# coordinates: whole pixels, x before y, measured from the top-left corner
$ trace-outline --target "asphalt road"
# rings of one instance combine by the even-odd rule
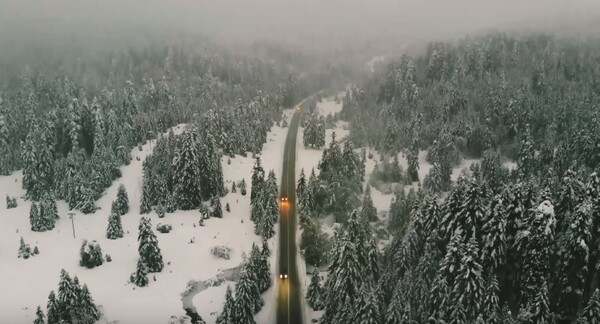
[[[296,109],[289,127],[288,133],[285,145],[280,193],[282,198],[286,197],[287,201],[280,200],[279,260],[277,277],[277,324],[303,324],[301,303],[302,293],[297,269],[296,258],[297,251],[296,238],[296,196],[295,189],[296,185],[295,174],[296,148],[296,141],[301,114],[302,110]],[[280,274],[288,274],[287,280],[279,278]]]

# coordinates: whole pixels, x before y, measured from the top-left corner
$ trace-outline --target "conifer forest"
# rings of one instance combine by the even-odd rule
[[[41,3],[0,0],[0,195],[4,201],[0,208],[0,323],[73,324],[157,323],[189,324],[600,324],[600,3],[585,0],[490,3],[468,0],[416,2],[412,1],[298,0],[205,1],[109,0],[101,4],[69,0]]]

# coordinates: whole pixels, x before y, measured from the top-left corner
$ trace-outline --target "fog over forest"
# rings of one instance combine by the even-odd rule
[[[247,44],[258,41],[271,41],[299,48],[327,51],[335,47],[351,47],[356,48],[373,46],[395,48],[425,41],[446,40],[488,30],[522,30],[547,31],[555,33],[585,35],[597,30],[600,12],[600,2],[592,0],[562,1],[558,0],[532,1],[490,1],[468,0],[444,1],[388,0],[373,1],[359,0],[310,0],[304,1],[284,0],[226,1],[185,0],[77,1],[71,0],[31,1],[0,0],[0,44],[5,55],[24,46],[35,44],[60,44],[90,48],[111,48],[142,41],[166,38],[177,39],[177,35],[207,35],[219,41]]]

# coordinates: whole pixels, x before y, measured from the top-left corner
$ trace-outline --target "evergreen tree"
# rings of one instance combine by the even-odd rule
[[[302,200],[302,198],[304,195],[305,190],[307,185],[304,170],[302,167],[301,172],[299,178],[297,182],[296,193],[299,200]]]
[[[486,218],[488,219],[482,230],[484,234],[482,253],[482,264],[486,270],[492,271],[493,273],[502,265],[506,262],[506,253],[507,249],[506,234],[506,227],[505,210],[502,202],[501,197],[497,196],[492,199],[489,209],[488,208],[490,215]]]
[[[389,324],[402,324],[406,323],[405,314],[405,307],[402,302],[400,290],[396,288],[394,291],[393,296],[389,305],[388,305],[386,313],[384,317],[384,323]]]
[[[80,265],[89,268],[93,268],[99,266],[103,264],[103,254],[100,245],[94,241],[90,243],[84,240],[81,247],[80,252]]]
[[[60,311],[58,303],[54,292],[55,291],[51,290],[48,298],[47,309],[47,315],[48,323],[58,323],[59,321],[60,315]]]
[[[221,202],[219,198],[217,197],[213,197],[213,198],[211,201],[213,206],[212,217],[221,218],[223,218],[223,211]]]
[[[255,164],[253,168],[253,172],[251,180],[251,193],[250,200],[252,204],[260,189],[259,187],[263,184],[265,177],[265,173],[263,167],[262,168],[260,157],[256,157]]]
[[[121,216],[114,211],[112,211],[109,217],[108,221],[108,225],[106,234],[106,238],[113,240],[118,238],[122,238],[124,234],[121,222]]]
[[[240,186],[240,192],[242,196],[245,196],[247,192],[245,179],[242,179],[239,188]]]
[[[406,157],[408,165],[407,171],[407,175],[411,182],[419,181],[418,170],[419,169],[418,158],[419,149],[417,136],[414,136],[409,150],[407,152]]]
[[[311,280],[309,285],[307,289],[306,297],[308,304],[313,310],[318,311],[322,309],[321,300],[323,294],[321,284],[321,278],[319,274],[318,268],[315,268],[311,275]]]
[[[326,246],[327,248],[327,238],[323,232],[322,232],[320,223],[318,219],[308,219],[300,223],[301,232],[300,251],[308,264],[318,267],[326,263],[327,259]]]
[[[383,323],[381,314],[379,306],[379,301],[377,297],[370,289],[363,286],[358,303],[357,316],[358,321],[355,323],[366,324],[379,324]]]
[[[63,269],[61,271],[58,290],[58,294],[56,299],[57,311],[57,316],[62,320],[66,320],[70,322],[72,312],[74,311],[74,306],[77,299],[77,289],[68,273]],[[50,319],[50,309],[48,312],[48,316]]]
[[[30,216],[29,216],[31,228],[32,231],[45,231],[44,220],[41,218],[39,204],[35,202],[32,202],[30,209]]]
[[[38,204],[39,212],[39,222],[41,223],[41,227],[45,230],[51,230],[55,227],[55,223],[59,218],[55,199],[50,194],[46,194],[42,199],[41,203]]]
[[[232,182],[231,193],[235,193],[237,192],[236,185],[235,181]]]
[[[246,268],[242,273],[240,279],[236,284],[235,303],[235,312],[234,316],[236,323],[245,324],[255,324],[254,315],[260,310],[263,305],[263,301],[259,291],[256,279]]]
[[[33,323],[36,324],[45,324],[44,318],[44,314],[40,307],[41,306],[38,306],[36,312],[36,318]]]
[[[116,201],[114,203],[116,211],[118,211],[120,216],[121,215],[125,215],[129,210],[129,201],[127,193],[124,185],[122,184],[121,184],[118,189]]]
[[[585,324],[600,323],[600,290],[596,289],[592,295],[587,305],[579,315],[578,320],[578,324]]]
[[[23,237],[21,237],[20,242],[20,246],[18,250],[18,258],[28,259],[32,254],[31,247],[29,246],[30,245],[25,243]]]
[[[250,269],[255,275],[257,280],[257,284],[260,294],[264,293],[272,284],[271,280],[270,265],[267,256],[262,253],[261,252],[256,244],[253,244],[250,257],[249,264]]]
[[[531,323],[536,324],[545,324],[552,323],[551,318],[550,303],[548,297],[548,290],[547,285],[544,281],[540,289],[537,293],[533,301],[531,309]]]
[[[521,146],[518,157],[517,169],[521,177],[526,177],[531,175],[534,170],[535,166],[535,151],[532,138],[530,134],[529,126],[527,124],[524,137],[521,142]]]
[[[363,202],[361,212],[361,217],[365,220],[369,221],[369,222],[378,220],[377,219],[377,210],[374,205],[371,196],[371,189],[369,185],[367,185],[363,200]]]
[[[268,240],[263,239],[262,244],[262,251],[261,251],[264,256],[268,258],[271,254],[270,248],[269,247]]]
[[[225,301],[224,306],[222,312],[218,316],[216,320],[216,324],[236,324],[234,315],[235,309],[236,304],[234,299],[232,295],[232,290],[230,286],[227,286],[225,297]]]
[[[151,226],[150,219],[146,217],[142,217],[140,220],[138,240],[139,244],[138,250],[141,262],[148,268],[148,272],[160,272],[164,266],[161,251],[158,246],[158,242]]]
[[[152,210],[151,195],[150,191],[151,189],[149,182],[145,175],[142,187],[142,195],[140,205],[140,214],[146,214],[150,212]]]
[[[175,200],[178,207],[183,210],[188,210],[196,208],[201,204],[201,197],[199,160],[197,152],[195,148],[196,142],[192,133],[183,133],[180,145],[173,161],[173,179]]]
[[[561,249],[560,284],[562,290],[561,294],[560,303],[562,313],[570,318],[575,316],[580,303],[582,302],[585,282],[588,272],[588,262],[590,254],[590,247],[593,244],[591,240],[592,215],[592,206],[590,201],[587,200],[577,206],[571,218],[569,227],[563,238],[564,240]]]
[[[481,311],[482,302],[484,295],[484,282],[482,276],[483,269],[479,262],[478,250],[478,245],[476,239],[472,236],[467,245],[461,261],[459,272],[454,285],[453,294],[458,301],[462,304],[462,308],[466,317],[467,321],[474,321]]]
[[[323,299],[324,313],[320,321],[322,323],[328,324],[339,323],[338,320],[343,317],[343,313],[349,309],[354,309],[354,300],[358,299],[359,289],[364,280],[361,275],[361,265],[357,255],[356,244],[349,239],[347,234],[343,231],[337,230],[335,237],[335,241],[332,253],[332,259],[328,271],[328,275],[325,281],[324,287],[325,295]],[[347,301],[351,305],[346,305]]]
[[[139,287],[144,287],[148,286],[149,282],[148,275],[148,268],[142,259],[140,257],[137,264],[137,268],[136,272],[131,275],[130,280],[134,284]]]

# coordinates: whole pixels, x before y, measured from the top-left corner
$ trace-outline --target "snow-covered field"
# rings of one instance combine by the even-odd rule
[[[31,231],[29,221],[30,202],[23,199],[25,193],[21,186],[22,172],[16,172],[9,176],[0,176],[0,196],[3,200],[6,195],[19,197],[18,208],[7,210],[4,203],[0,204],[0,292],[6,297],[0,305],[0,313],[6,323],[32,323],[38,304],[44,310],[50,290],[57,290],[60,270],[63,268],[88,286],[96,303],[105,314],[101,322],[136,323],[167,323],[171,315],[183,315],[181,296],[189,280],[204,280],[216,277],[222,270],[238,266],[242,261],[243,253],[249,254],[252,242],[260,243],[260,238],[254,234],[253,224],[249,219],[249,186],[254,158],[237,156],[228,165],[226,156],[222,161],[226,188],[231,189],[231,182],[245,178],[248,188],[248,195],[242,196],[239,190],[222,198],[222,205],[230,203],[231,213],[224,212],[224,219],[207,219],[203,228],[197,225],[201,215],[196,211],[177,211],[160,220],[154,212],[149,215],[154,228],[159,223],[170,223],[174,228],[169,234],[162,234],[155,230],[166,266],[161,273],[151,274],[149,287],[139,288],[127,283],[130,274],[135,271],[138,255],[137,232],[142,179],[142,163],[155,143],[154,139],[144,145],[140,152],[136,147],[132,152],[133,159],[130,165],[121,168],[123,176],[116,180],[97,203],[100,208],[95,214],[86,215],[74,211],[74,237],[68,207],[64,201],[57,202],[60,218],[54,230],[40,233]],[[125,185],[129,196],[130,211],[121,218],[126,237],[116,240],[107,240],[105,236],[110,206],[121,183]],[[283,149],[288,128],[273,126],[261,153],[265,171],[273,169],[279,180],[281,173]],[[220,286],[208,288],[194,296],[192,300],[199,313],[207,323],[213,323],[222,308],[226,286],[236,283],[226,282]],[[79,267],[79,250],[83,239],[98,241],[104,253],[112,256],[112,261],[94,269]],[[270,323],[274,312],[274,288],[264,294],[265,306],[256,317],[257,323]],[[40,254],[26,260],[17,258],[20,236],[32,247],[39,246]],[[225,260],[216,258],[210,252],[211,246],[224,245],[232,248],[231,259]],[[275,269],[276,237],[269,241],[272,250],[271,267]],[[180,133],[185,126],[180,124],[174,129]],[[292,111],[285,111],[289,121]]]

